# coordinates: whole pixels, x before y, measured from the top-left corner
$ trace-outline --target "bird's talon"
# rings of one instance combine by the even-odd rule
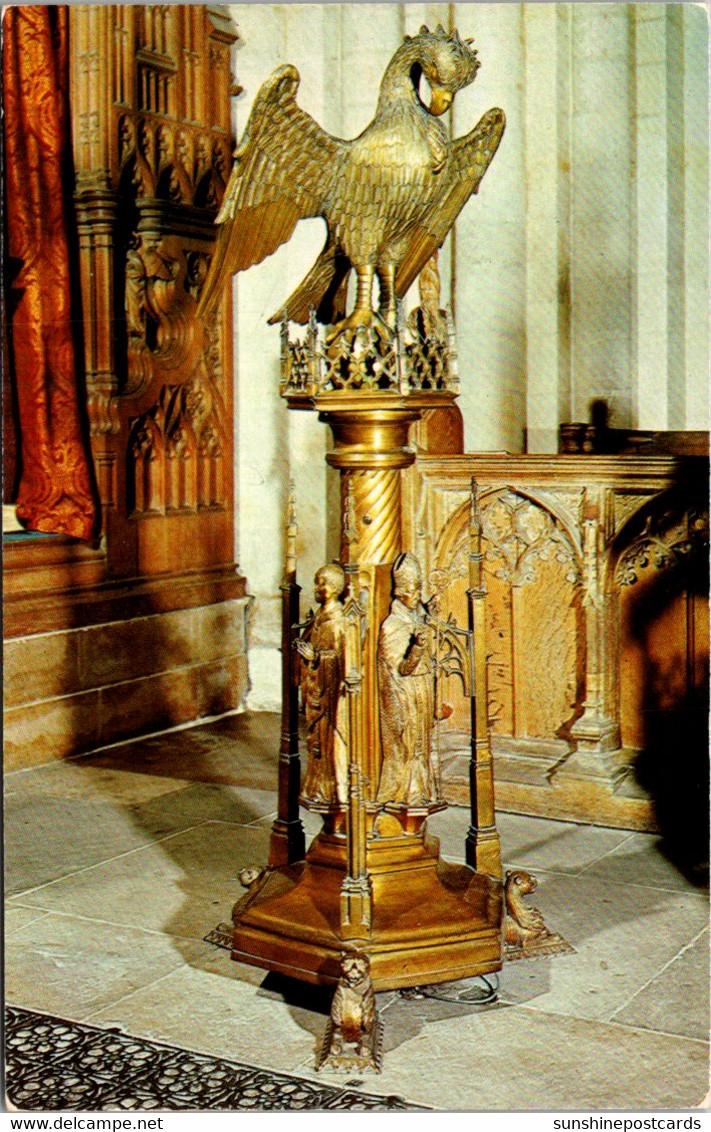
[[[389,326],[387,321],[378,313],[371,309],[361,308],[353,311],[349,316],[332,326],[326,334],[326,346],[332,346],[342,335],[346,335],[350,341],[354,341],[359,330],[368,329],[389,337],[394,326]]]

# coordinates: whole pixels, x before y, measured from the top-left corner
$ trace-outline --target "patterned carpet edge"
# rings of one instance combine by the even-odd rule
[[[199,1111],[428,1111],[397,1096],[370,1095],[348,1082],[341,1087],[191,1051],[123,1033],[116,1029],[106,1029],[10,1005],[5,1007],[5,1028],[6,1096],[19,1111]]]

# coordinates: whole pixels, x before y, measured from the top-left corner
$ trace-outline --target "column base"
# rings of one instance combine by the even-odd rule
[[[571,727],[571,737],[577,742],[577,747],[551,776],[557,779],[570,777],[598,779],[613,788],[625,772],[626,768],[620,764],[620,732],[619,725],[610,720],[592,713],[586,713]]]
[[[503,875],[500,840],[498,830],[494,826],[477,830],[470,826],[465,843],[465,859],[467,864],[478,872],[482,872],[493,878],[501,879]]]

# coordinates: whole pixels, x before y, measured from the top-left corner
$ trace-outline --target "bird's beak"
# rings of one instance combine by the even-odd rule
[[[449,91],[442,88],[432,87],[432,98],[429,107],[429,113],[435,116],[439,116],[446,112],[450,107],[453,101],[454,95]]]

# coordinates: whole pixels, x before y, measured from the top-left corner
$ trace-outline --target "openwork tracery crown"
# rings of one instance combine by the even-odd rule
[[[401,396],[420,391],[459,393],[459,383],[454,328],[450,313],[446,311],[436,329],[417,315],[420,307],[406,321],[400,307],[395,329],[391,330],[383,323],[364,325],[339,335],[331,343],[312,312],[305,336],[300,339],[291,339],[289,322],[284,318],[281,328],[281,394],[291,400],[301,397],[305,399],[331,392],[393,393]]]

